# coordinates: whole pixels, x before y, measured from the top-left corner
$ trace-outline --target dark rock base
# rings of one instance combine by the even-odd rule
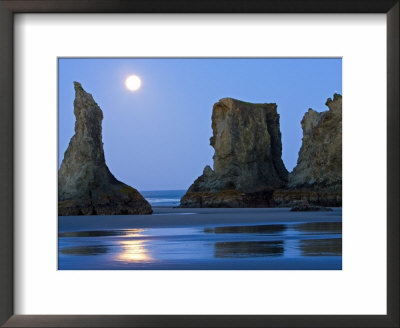
[[[94,196],[93,194],[89,196],[76,199],[59,200],[58,205],[58,216],[91,215],[117,215],[152,214],[153,211],[151,206],[137,190],[122,183],[117,182],[111,186],[107,193],[99,193]]]
[[[327,207],[325,206],[338,207],[342,207],[342,193],[338,191],[321,191],[299,190],[292,190],[277,190],[273,193],[273,197],[274,201],[278,207],[291,207],[295,205],[299,201],[306,201],[311,205],[320,206]]]
[[[217,192],[188,192],[182,197],[180,207],[187,208],[256,208],[275,207],[276,205],[273,196],[273,191],[271,190],[249,193],[240,192],[236,190],[224,190]]]
[[[332,209],[328,207],[314,205],[310,205],[307,201],[302,200],[300,201],[295,201],[295,203],[292,207],[290,211],[299,212],[319,211],[332,211]]]
[[[58,216],[68,216],[91,215],[129,215],[152,214],[153,210],[152,210],[151,206],[143,206],[139,207],[119,204],[97,205],[96,206],[90,205],[81,205],[75,204],[70,201],[60,201],[58,205]]]

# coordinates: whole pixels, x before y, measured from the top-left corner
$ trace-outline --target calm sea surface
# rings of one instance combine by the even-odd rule
[[[181,197],[185,194],[186,190],[164,190],[162,191],[140,191],[140,192],[151,205],[152,206],[179,206]]]

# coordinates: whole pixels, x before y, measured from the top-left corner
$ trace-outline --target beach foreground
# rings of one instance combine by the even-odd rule
[[[123,270],[127,269],[154,270],[162,269],[171,270],[216,270],[220,269],[235,270],[340,270],[342,266],[342,208],[335,208],[330,212],[292,212],[287,208],[196,208],[186,209],[167,207],[153,207],[153,215],[87,216],[59,216],[59,245],[58,269],[63,270]]]

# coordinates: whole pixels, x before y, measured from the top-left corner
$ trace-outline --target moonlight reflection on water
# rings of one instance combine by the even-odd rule
[[[145,241],[141,240],[126,240],[120,242],[121,248],[122,246],[122,250],[117,256],[117,260],[125,262],[149,262],[153,260],[149,252],[145,247]]]
[[[199,269],[335,269],[341,269],[342,241],[342,229],[341,222],[314,222],[312,223],[301,223],[223,226],[124,229],[79,231],[59,233],[59,269]]]

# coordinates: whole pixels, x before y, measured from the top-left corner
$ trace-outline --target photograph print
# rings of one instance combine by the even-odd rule
[[[342,58],[58,58],[58,270],[342,270]]]

